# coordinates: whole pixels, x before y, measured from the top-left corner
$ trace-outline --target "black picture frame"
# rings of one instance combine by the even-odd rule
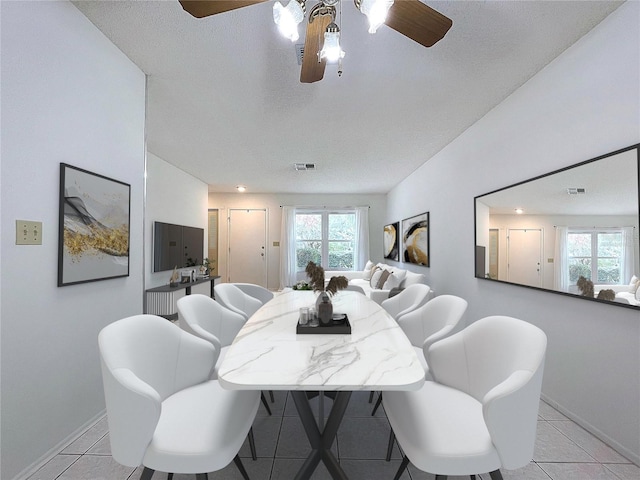
[[[399,253],[400,249],[399,242],[399,222],[395,222],[384,226],[383,233],[383,252],[384,258],[395,261],[399,261]]]
[[[129,276],[130,214],[130,200],[131,188],[129,184],[61,162],[60,170],[58,258],[58,287]]]
[[[402,262],[428,267],[430,266],[430,232],[429,211],[421,214],[402,220]]]

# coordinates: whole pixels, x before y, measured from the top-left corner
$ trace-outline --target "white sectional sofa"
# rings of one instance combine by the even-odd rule
[[[628,285],[594,285],[594,295],[596,298],[600,290],[611,289],[616,293],[615,300],[616,302],[625,303],[632,305],[640,306],[640,278],[634,275]]]
[[[381,263],[375,264],[368,262],[364,271],[325,271],[325,282],[334,276],[344,276],[349,280],[349,284],[361,287],[364,291],[366,295],[379,304],[389,297],[390,289],[397,288],[405,288],[412,284],[421,283],[426,284],[426,278],[423,274],[412,272],[408,270],[393,266]]]

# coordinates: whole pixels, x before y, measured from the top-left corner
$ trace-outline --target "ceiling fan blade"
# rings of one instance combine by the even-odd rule
[[[452,20],[417,0],[396,0],[389,10],[385,24],[391,28],[426,47],[430,47],[443,38],[452,25]]]
[[[248,6],[266,1],[267,0],[179,0],[180,3],[185,11],[197,18],[201,18]]]
[[[326,65],[326,60],[318,61],[318,55],[324,44],[324,34],[327,27],[333,20],[332,14],[314,16],[313,21],[307,22],[307,26],[303,58],[300,79],[300,83],[311,83],[316,82],[322,79]]]

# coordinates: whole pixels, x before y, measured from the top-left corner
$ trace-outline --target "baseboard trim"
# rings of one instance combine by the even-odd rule
[[[541,394],[541,399],[567,417],[602,441],[632,462],[638,466],[640,466],[640,455],[633,452],[585,420],[564,407],[544,394]]]
[[[38,470],[58,454],[65,448],[76,440],[90,428],[103,418],[106,414],[106,410],[103,410],[53,447],[32,464],[27,467],[11,480],[26,480]]]

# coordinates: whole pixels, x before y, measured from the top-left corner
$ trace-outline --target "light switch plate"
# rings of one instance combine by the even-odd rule
[[[16,220],[16,245],[42,245],[42,222],[21,220]]]

